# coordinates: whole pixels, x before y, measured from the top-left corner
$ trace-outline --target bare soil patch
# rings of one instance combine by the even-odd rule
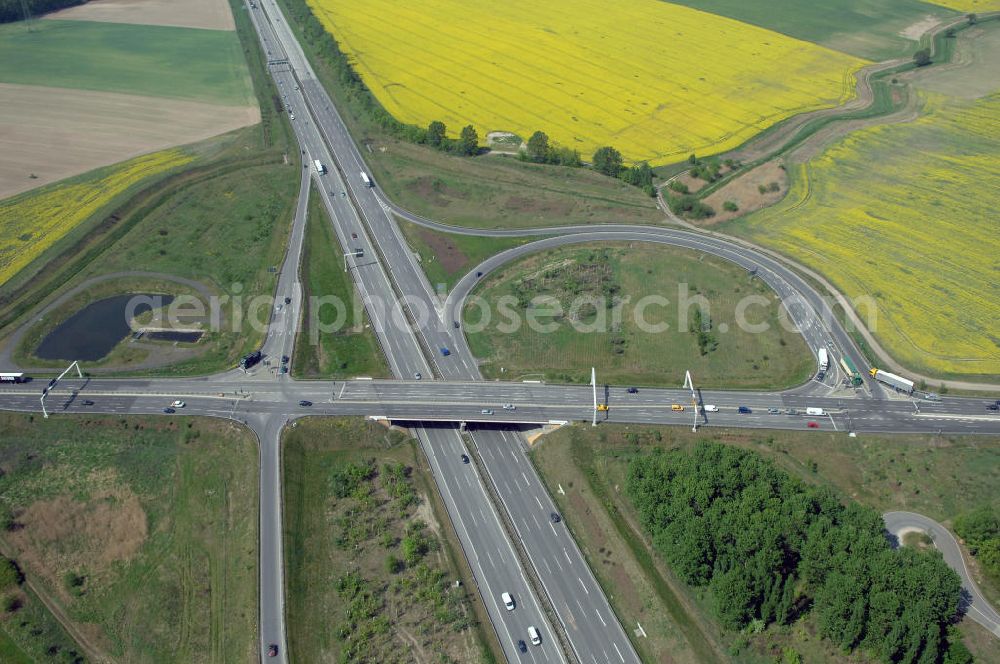
[[[191,143],[259,122],[261,114],[256,106],[226,106],[161,98],[38,86],[0,84],[0,97],[5,101],[0,106],[0,199],[5,197],[101,167],[174,146]]]
[[[942,17],[936,17],[932,15],[927,15],[920,20],[911,24],[899,32],[899,35],[907,39],[918,41],[926,33],[933,29],[945,19]]]
[[[231,31],[235,30],[235,23],[229,6],[226,0],[92,0],[85,4],[48,14],[46,18],[69,20],[83,20],[118,23],[127,23],[224,30]]]
[[[736,178],[706,198],[704,202],[716,211],[716,216],[695,222],[699,225],[712,225],[732,219],[774,204],[786,194],[788,187],[788,175],[781,165],[780,160],[771,160]],[[738,209],[734,211],[724,210],[724,203],[728,201],[736,203]],[[775,192],[771,190],[774,182],[779,186]],[[765,191],[761,192],[759,187],[764,187]]]
[[[422,240],[430,247],[444,270],[450,274],[455,272],[467,264],[470,259],[445,235],[433,232],[421,227],[417,232]]]
[[[534,214],[542,216],[558,216],[569,215],[573,209],[573,205],[569,202],[558,200],[543,200],[535,198],[520,196],[511,196],[502,204],[502,209],[513,212]]]

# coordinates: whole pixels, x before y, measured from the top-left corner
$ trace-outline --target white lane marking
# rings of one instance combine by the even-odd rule
[[[577,577],[579,583],[587,595],[589,595],[589,591],[584,583],[580,577]]]
[[[607,624],[601,615],[599,610],[595,609],[595,613],[605,627],[607,626]]]
[[[491,565],[495,570],[496,566],[489,551],[487,551],[487,557]]]
[[[616,643],[612,643],[615,649],[618,654],[621,661],[623,664],[625,661],[625,659],[622,654]]]
[[[563,551],[564,555],[569,563],[571,565],[572,565],[572,561],[565,547],[564,546]]]
[[[544,509],[542,504],[540,501],[537,496],[533,496],[540,509]]]

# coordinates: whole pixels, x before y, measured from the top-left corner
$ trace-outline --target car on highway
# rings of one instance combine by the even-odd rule
[[[286,305],[291,303],[291,298],[287,296],[284,298],[284,302]]]
[[[421,372],[415,372],[414,375],[414,379],[416,380],[420,380],[422,379],[422,375]]]
[[[631,387],[627,388],[627,393],[631,394],[635,394],[638,393],[638,388],[634,387]]]
[[[558,513],[554,512],[553,512],[551,513],[550,514],[550,519],[552,523],[557,523],[561,522],[561,517]]]
[[[528,626],[528,633],[530,640],[532,644],[537,646],[541,644],[541,639],[540,634],[536,627],[532,626]]]
[[[300,400],[297,404],[301,407],[308,407],[312,406],[312,402],[307,400]]]
[[[512,411],[516,410],[516,406],[510,403],[506,403],[501,406],[505,410]]]
[[[752,409],[748,407],[744,406],[739,406],[738,409],[738,413],[743,414],[748,414],[752,413]]]
[[[781,413],[780,409],[772,407],[771,407],[767,409],[768,414],[775,415],[777,415]]]
[[[351,234],[352,239],[356,239],[358,238],[357,233],[353,232]]]
[[[446,347],[440,347],[440,351],[441,355],[446,357],[450,355],[451,353],[450,349]]]
[[[507,610],[512,612],[515,608],[515,603],[510,593],[505,592],[500,595],[506,609]]]
[[[165,407],[162,412],[166,414],[173,414],[176,412],[174,408],[169,407]]]
[[[456,329],[460,328],[460,325],[458,321],[453,321],[453,327]]]
[[[682,411],[684,410],[684,406],[679,404],[672,404],[671,406],[671,410],[674,411]]]
[[[289,370],[287,366],[285,365],[284,365],[280,367],[279,372],[281,374],[287,374]]]
[[[289,356],[285,355],[284,354],[281,358],[281,363],[284,364],[288,364],[290,360]]]
[[[807,427],[810,428],[819,428],[819,426],[818,422],[814,421],[808,421],[807,423]]]
[[[295,116],[294,113],[290,113],[290,116],[289,116],[291,120],[295,120]]]
[[[470,463],[470,459],[468,455],[463,453],[462,455],[461,453],[461,459],[463,463],[464,464],[468,464]]]
[[[704,411],[707,412],[716,412],[720,411],[718,406],[709,404],[704,406]]]
[[[278,645],[273,643],[268,646],[267,657],[276,657],[278,653]]]
[[[183,401],[180,400],[176,400],[171,403],[171,407],[176,408],[184,408],[187,404]]]
[[[526,653],[527,651],[527,647],[525,642],[522,638],[517,641],[517,646],[520,652],[522,653]]]
[[[991,411],[996,411],[1000,410],[1000,404],[994,403],[990,403],[992,404],[987,404],[986,408]]]
[[[90,400],[86,400],[82,401],[82,403],[83,406],[92,406],[94,405],[94,401]]]
[[[799,414],[797,409],[791,408],[787,410],[787,414],[790,415],[797,415]]]
[[[495,412],[491,409],[482,409],[481,412],[482,415],[493,415]]]

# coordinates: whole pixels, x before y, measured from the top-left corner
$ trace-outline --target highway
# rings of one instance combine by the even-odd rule
[[[270,0],[247,5],[261,42],[302,151],[303,178],[285,260],[280,269],[262,363],[247,372],[235,369],[213,377],[169,379],[64,379],[45,401],[51,412],[158,413],[175,398],[188,403],[176,416],[202,415],[243,421],[255,431],[260,444],[260,647],[263,658],[269,644],[279,645],[278,661],[287,662],[284,614],[280,457],[280,432],[289,421],[306,415],[365,416],[407,424],[421,444],[505,655],[510,662],[639,662],[637,654],[563,521],[553,521],[554,504],[526,456],[525,444],[515,425],[589,421],[594,413],[591,387],[483,381],[458,321],[462,303],[483,275],[525,254],[573,242],[657,242],[714,254],[744,267],[775,289],[814,353],[823,347],[863,368],[868,365],[821,295],[797,274],[763,253],[688,231],[659,227],[589,226],[521,231],[458,229],[417,217],[393,205],[360,178],[368,168],[328,95],[315,76],[279,9]],[[866,377],[861,389],[845,388],[833,367],[826,377],[783,392],[698,391],[698,405],[716,404],[718,412],[693,407],[689,390],[640,387],[635,394],[620,386],[599,386],[599,400],[610,407],[602,422],[808,430],[812,421],[820,431],[1000,434],[1000,417],[983,409],[984,399],[945,398],[933,401],[897,397]],[[303,290],[298,278],[309,189],[319,192],[350,272],[395,380],[295,381],[277,371],[282,356],[291,354],[301,322]],[[434,292],[395,222],[393,213],[432,228],[475,235],[537,235],[541,239],[490,258],[463,278],[445,301]],[[39,411],[41,385],[0,385],[0,409]],[[522,655],[516,645],[532,624],[542,632],[542,643]],[[511,592],[518,605],[510,612],[499,601],[502,592]],[[806,407],[824,408],[824,416],[805,416]],[[310,166],[315,158],[328,167],[323,175]],[[559,634],[565,634],[571,653],[561,648]],[[554,622],[547,618],[546,603],[554,610]],[[469,425],[466,437],[459,432],[460,422]],[[532,577],[538,579],[542,593],[536,594]],[[462,463],[466,452],[477,462]],[[513,526],[512,540],[503,523]]]

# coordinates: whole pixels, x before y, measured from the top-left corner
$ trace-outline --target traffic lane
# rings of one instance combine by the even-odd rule
[[[562,521],[554,523],[551,516],[559,512],[527,457],[518,433],[509,429],[497,431],[475,431],[473,435],[480,450],[490,450],[483,460],[514,520],[519,536],[536,567],[537,572],[568,632],[579,656],[603,652],[606,661],[639,662],[628,638],[608,603],[602,590],[578,547]]]
[[[549,626],[522,572],[520,564],[478,475],[475,465],[462,463],[461,454],[467,453],[455,427],[419,427],[416,432],[446,501],[455,529],[463,543],[463,548],[481,589],[484,603],[499,634],[501,645],[509,661],[516,661],[520,655],[517,648],[518,639],[528,643],[527,628],[533,625],[544,634],[551,634]],[[536,661],[564,662],[556,643],[550,638],[529,650]],[[502,592],[511,592],[517,605],[513,611],[506,610],[501,601]]]
[[[959,576],[970,603],[966,607],[966,615],[992,632],[995,636],[1000,637],[1000,613],[987,602],[974,581],[966,565],[964,557],[957,541],[948,529],[941,524],[923,515],[909,512],[894,511],[885,513],[883,517],[887,530],[897,538],[897,545],[902,545],[901,536],[908,529],[916,529],[927,533],[933,541],[935,546],[942,554],[945,561]]]

